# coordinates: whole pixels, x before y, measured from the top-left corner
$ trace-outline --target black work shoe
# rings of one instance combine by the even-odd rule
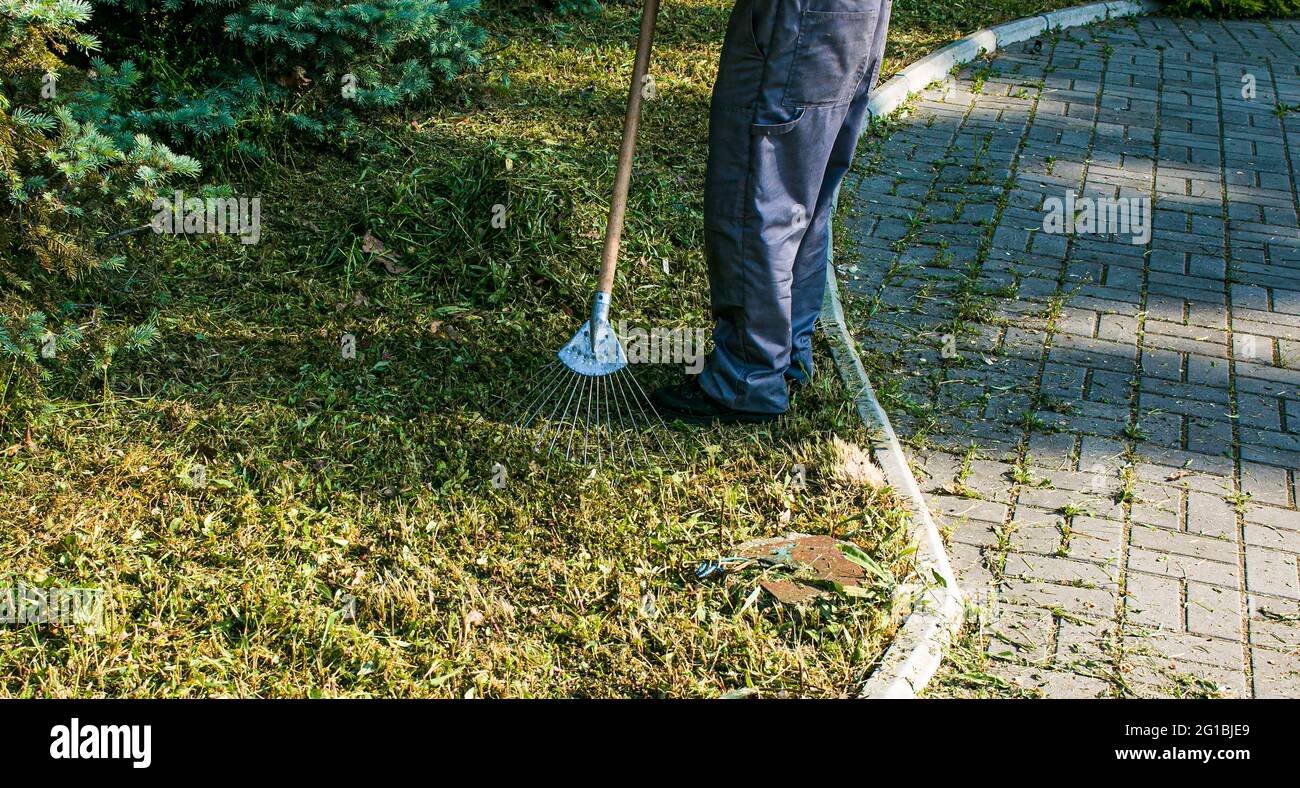
[[[679,420],[688,424],[743,423],[765,423],[775,421],[781,414],[748,412],[733,409],[718,402],[704,392],[696,378],[690,378],[685,383],[660,387],[652,393],[651,400],[665,421]]]

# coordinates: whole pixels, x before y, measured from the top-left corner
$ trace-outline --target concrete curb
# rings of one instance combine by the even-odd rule
[[[1101,2],[1067,8],[1045,14],[1028,17],[977,31],[945,46],[912,63],[877,89],[867,105],[872,120],[889,115],[905,103],[909,97],[932,83],[946,78],[954,66],[969,62],[984,53],[995,51],[1008,45],[1034,38],[1047,30],[1079,26],[1106,19],[1130,16],[1157,10],[1161,4],[1152,0],[1136,2]]]
[[[872,452],[890,484],[906,498],[912,510],[913,536],[917,544],[917,564],[922,586],[912,610],[877,667],[858,694],[864,698],[913,698],[931,681],[964,617],[964,600],[949,562],[944,543],[887,415],[876,396],[846,324],[836,278],[832,250],[828,244],[826,293],[820,318],[841,376],[855,394],[855,406],[862,421],[873,430]],[[1077,6],[1021,19],[977,31],[923,57],[877,88],[867,107],[872,121],[893,113],[915,93],[948,76],[954,66],[967,63],[985,53],[1038,36],[1047,30],[1078,26],[1106,19],[1136,15],[1157,10],[1161,4],[1152,0],[1136,2],[1106,2]]]
[[[909,504],[913,525],[913,537],[917,543],[917,570],[923,583],[912,610],[876,669],[861,690],[859,697],[878,698],[914,697],[936,672],[951,638],[960,626],[964,615],[964,602],[949,563],[944,544],[886,413],[880,404],[856,350],[854,341],[846,325],[832,259],[828,260],[826,291],[821,317],[823,329],[828,335],[834,359],[844,381],[855,394],[854,400],[857,412],[865,424],[873,429],[872,452],[890,485],[903,494]]]

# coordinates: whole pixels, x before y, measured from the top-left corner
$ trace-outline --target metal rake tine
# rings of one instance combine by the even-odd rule
[[[578,431],[578,425],[582,418],[582,411],[583,401],[585,398],[589,408],[590,404],[590,391],[592,378],[585,375],[582,384],[582,393],[579,398],[574,411],[574,417],[570,427],[570,434],[566,448],[565,457],[566,461],[571,460],[572,458],[573,441]]]
[[[545,394],[544,387],[552,383],[564,368],[563,364],[557,360],[548,365],[541,376],[542,379],[529,390],[518,404],[507,414],[506,422],[518,414],[520,422],[529,412],[529,408]],[[517,421],[515,426],[520,426]]]
[[[609,456],[612,464],[619,459],[619,442],[622,437],[624,443],[623,449],[627,449],[625,435],[615,420],[621,418],[621,409],[618,401],[616,384],[617,380],[617,373],[608,378],[605,383],[608,392],[605,417],[609,446]]]
[[[589,455],[593,454],[592,447],[592,433],[595,423],[592,419],[592,409],[594,405],[598,417],[599,410],[600,376],[593,376],[591,382],[591,395],[588,402],[582,438],[583,455],[582,464],[587,466]]]
[[[558,439],[563,433],[569,418],[569,408],[577,394],[583,377],[574,373],[571,377],[568,396],[563,406],[559,411],[559,419],[555,423],[554,433],[545,452],[546,458],[551,455]]]
[[[526,411],[526,405],[531,403],[535,395],[540,393],[544,385],[553,378],[556,373],[554,361],[544,367],[537,381],[525,394],[522,398],[517,399],[505,416],[504,421],[511,421],[515,415]]]
[[[564,374],[567,369],[564,365],[558,364],[559,368],[558,373],[552,377],[551,382],[547,389],[537,397],[535,402],[528,412],[520,416],[522,423],[516,424],[521,428],[527,428],[532,421],[540,415],[557,391],[561,391],[565,378]]]
[[[570,434],[572,435],[573,426],[576,422],[576,416],[581,406],[582,396],[580,392],[578,398],[574,406],[574,418],[569,421],[570,425]],[[547,450],[548,457],[554,449],[556,442],[563,432],[563,421],[560,427]],[[587,380],[585,376],[578,375],[579,380],[575,381],[573,388],[573,392],[578,393]],[[569,410],[567,402],[564,413],[566,419],[569,419]],[[572,401],[572,394],[569,400]]]
[[[588,378],[583,373],[582,376],[578,376],[577,387],[577,400],[573,405],[573,416],[569,417],[568,408],[564,408],[564,419],[568,421],[569,435],[567,444],[571,450],[573,446],[573,432],[577,427],[577,416],[582,410],[582,401],[586,396],[586,384],[588,384]],[[564,457],[566,461],[569,457],[569,450],[564,450]]]
[[[571,377],[568,392],[568,399],[566,400],[562,388],[560,395],[555,399],[556,404],[547,419],[548,423],[547,428],[543,429],[541,437],[535,446],[535,450],[540,449],[541,442],[544,442],[546,433],[555,423],[555,414],[560,412],[560,407],[559,403],[564,400],[563,413],[567,415],[568,405],[572,400],[578,382]],[[555,438],[562,432],[563,421],[561,420],[558,426],[555,426]],[[546,456],[549,456],[554,446],[554,437],[546,452]]]
[[[633,453],[629,444],[627,435],[628,431],[624,426],[624,417],[625,405],[620,404],[621,387],[619,383],[619,371],[610,377],[611,401],[615,409],[615,413],[607,413],[607,418],[611,434],[611,455],[618,449],[615,441],[617,437],[622,437],[624,453],[632,458]],[[615,414],[617,418],[617,426],[615,422]]]
[[[645,415],[643,406],[637,396],[630,370],[626,378],[627,394],[631,401],[631,410],[634,429],[633,435],[642,448],[642,453],[647,466],[652,465],[654,461],[651,455],[654,447],[650,445],[650,440],[646,440],[646,435],[650,434],[650,439],[657,440],[656,436],[650,433],[653,425]]]
[[[511,420],[513,416],[520,416],[515,422],[517,428],[519,424],[529,412],[529,406],[543,397],[546,393],[546,387],[553,383],[564,365],[559,363],[559,360],[554,360],[544,368],[537,382],[511,410],[506,416],[506,421]]]
[[[618,436],[620,431],[616,430],[614,420],[617,409],[616,389],[614,385],[616,376],[610,376],[604,383],[607,390],[605,418],[605,426],[609,443],[609,455],[611,463],[616,461],[618,454]]]
[[[617,431],[613,433],[622,439],[624,452],[627,457],[634,460],[634,451],[632,451],[627,438],[627,429],[625,423],[625,405],[622,401],[622,390],[620,382],[620,371],[611,376],[612,399],[615,406],[615,413],[611,415],[611,429]]]
[[[632,394],[630,386],[626,386],[621,378],[625,369],[618,372],[620,376],[619,384],[622,389],[624,402],[634,445],[640,448],[643,460],[646,465],[650,465],[650,459],[645,447],[645,443],[642,439],[638,430],[635,413],[632,408],[631,398]],[[637,410],[641,407],[637,404]]]
[[[552,407],[551,412],[543,419],[538,419],[538,424],[541,428],[538,434],[538,440],[533,447],[534,453],[538,450],[552,424],[552,421],[557,405]],[[532,417],[523,425],[525,428],[531,423],[533,419],[541,416],[542,408],[538,408],[534,413]],[[558,403],[563,397],[562,391],[558,396],[548,395],[547,403],[552,402]]]
[[[564,399],[564,389],[560,387],[566,378],[562,375],[548,392],[546,402],[555,402],[546,416],[537,441],[533,447],[535,453],[545,441],[545,436],[554,424],[554,418],[559,409],[560,402]],[[545,404],[535,410],[533,414],[523,426],[527,427],[533,419],[541,416]]]
[[[603,403],[608,408],[605,376],[602,376],[595,381],[597,390],[596,409],[595,421],[590,424],[589,429],[596,431],[595,450],[598,468],[603,467],[603,438],[600,434],[601,424],[601,407]]]
[[[648,434],[655,444],[661,455],[666,457],[668,453],[659,436],[654,421],[646,414],[647,407],[638,396],[639,387],[633,378],[629,386],[636,403],[637,415],[644,423],[644,427],[639,431],[643,434]]]
[[[619,373],[617,372],[610,376],[609,382],[611,410],[607,414],[607,420],[610,428],[611,446],[611,455],[617,451],[617,440],[621,437],[623,441],[624,454],[630,453],[626,438],[626,431],[623,425],[623,407],[620,401]]]
[[[599,387],[599,378],[593,377],[591,381],[591,395],[588,400],[586,415],[586,421],[584,425],[583,452],[583,465],[587,463],[588,452],[590,440],[590,433],[593,423],[591,419],[591,411],[592,401],[597,395]],[[597,404],[597,416],[599,412],[599,407]]]
[[[614,400],[615,414],[617,418],[617,424],[612,416],[610,420],[610,441],[623,440],[623,453],[630,460],[636,460],[636,456],[628,440],[628,431],[623,422],[624,416],[623,412],[628,407],[620,403],[620,392],[619,377],[616,373],[610,380],[610,388],[615,394],[611,396]],[[617,449],[617,443],[613,443],[615,452]]]
[[[614,417],[617,405],[613,383],[614,376],[609,376],[602,383],[605,390],[605,402],[604,427],[608,445],[607,455],[611,464],[615,463],[617,459],[617,435],[614,425]]]
[[[584,419],[583,400],[581,397],[575,411],[573,424],[571,426],[570,440],[571,448],[576,438],[585,447],[586,434],[588,422]],[[583,393],[586,403],[586,407],[589,409],[594,386],[594,376],[588,376],[584,382],[584,389]],[[566,451],[566,460],[577,460],[577,451],[572,448]],[[585,455],[583,462],[585,464]]]
[[[683,463],[689,462],[687,456],[681,442],[677,438],[674,432],[660,414],[644,391],[634,377],[633,382],[637,384],[637,388],[641,390],[649,410],[654,416],[663,430],[668,440],[676,451]]]
[[[592,418],[593,405],[598,416],[599,411],[599,388],[600,376],[593,376],[590,385],[590,397],[588,401],[582,435],[582,464],[587,466],[589,456],[593,455],[592,445],[592,432],[595,423]]]
[[[659,423],[665,432],[668,432],[668,425],[659,414],[639,383],[633,375],[629,374],[633,384],[641,395],[649,411]],[[686,460],[686,456],[684,451],[669,432],[669,439],[673,444],[684,463]],[[653,429],[653,423],[651,423],[651,431],[664,454],[668,454],[662,443],[658,438],[657,431]]]

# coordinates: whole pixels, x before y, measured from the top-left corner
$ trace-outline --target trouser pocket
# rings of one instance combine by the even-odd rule
[[[750,128],[753,111],[715,105],[710,114],[709,133],[709,151],[704,184],[704,219],[706,227],[737,220],[743,213],[743,204],[749,184],[750,156]]]
[[[858,85],[866,74],[878,17],[878,7],[871,7],[866,10],[806,10],[801,13],[798,40],[782,102],[786,106],[827,106],[847,103],[852,100]],[[862,7],[861,3],[842,3],[841,6]]]

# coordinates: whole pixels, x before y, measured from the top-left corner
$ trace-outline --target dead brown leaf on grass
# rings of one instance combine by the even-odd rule
[[[368,231],[362,239],[362,251],[375,256],[374,259],[378,260],[390,274],[401,274],[409,269],[399,264],[398,258],[394,252],[388,250],[383,242]]]

